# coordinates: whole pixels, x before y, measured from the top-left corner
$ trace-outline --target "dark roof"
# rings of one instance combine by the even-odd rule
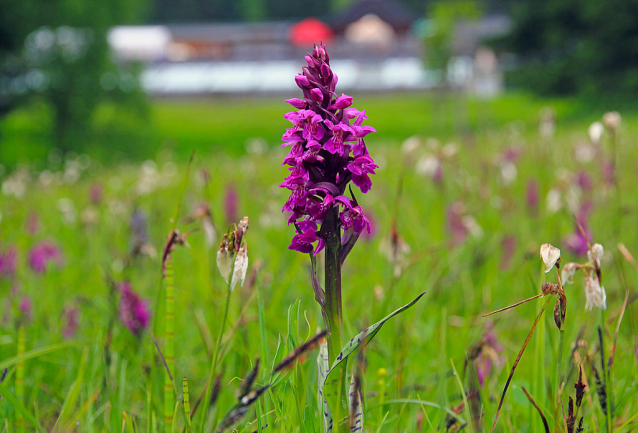
[[[342,33],[347,26],[368,14],[374,14],[392,26],[397,31],[408,31],[417,17],[412,13],[402,4],[397,1],[391,0],[358,0],[342,11],[336,13],[329,22],[333,29],[338,33]]]

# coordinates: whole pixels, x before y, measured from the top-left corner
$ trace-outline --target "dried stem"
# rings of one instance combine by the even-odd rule
[[[542,293],[529,298],[512,305],[503,308],[484,315],[481,317],[487,317],[492,315],[515,307],[522,304],[530,301],[544,296],[544,294]]]
[[[550,433],[549,425],[545,416],[541,409],[534,400],[530,393],[528,392],[524,386],[521,387],[521,388],[530,402],[538,412],[542,420],[544,427],[546,433]]]

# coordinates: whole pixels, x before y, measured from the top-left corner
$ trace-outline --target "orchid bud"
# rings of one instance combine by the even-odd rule
[[[310,92],[312,99],[318,102],[322,102],[323,100],[323,94],[320,89],[314,88],[316,89],[312,89]]]
[[[310,85],[310,83],[307,77],[303,75],[299,74],[300,75],[295,76],[295,80],[298,86],[303,89],[305,87],[309,87]]]
[[[305,100],[297,98],[291,98],[293,99],[288,99],[284,102],[286,102],[290,104],[294,107],[298,109],[306,109],[307,107],[307,103]]]
[[[343,109],[347,108],[351,106],[353,101],[353,98],[347,95],[343,94],[341,96],[337,98],[335,102],[328,108],[331,109]]]
[[[546,266],[545,273],[547,273],[556,265],[560,263],[560,250],[548,243],[541,245],[540,252],[540,256]]]

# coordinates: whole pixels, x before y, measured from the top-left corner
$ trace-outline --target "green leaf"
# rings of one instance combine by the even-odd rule
[[[343,348],[334,361],[324,380],[323,386],[319,386],[322,390],[323,396],[334,413],[334,408],[341,404],[339,400],[339,380],[331,378],[331,374],[357,349],[363,345],[366,345],[374,338],[386,321],[408,309],[416,303],[426,292],[419,295],[411,302],[394,311],[378,322],[365,329],[350,340]],[[340,422],[340,419],[335,422]]]
[[[27,421],[33,425],[38,432],[43,430],[34,416],[25,407],[13,394],[9,392],[4,384],[0,383],[0,394],[13,406],[16,411],[21,413]]]
[[[5,360],[0,363],[0,370],[2,370],[20,362],[33,358],[47,354],[66,348],[83,345],[90,344],[90,342],[72,342],[68,343],[64,343],[33,350],[26,352],[22,354]]]
[[[317,355],[318,377],[318,407],[321,409],[324,428],[324,432],[331,432],[333,427],[333,421],[331,412],[323,393],[323,386],[329,370],[329,359],[327,343],[325,342],[320,343],[318,357]]]
[[[363,344],[366,345],[377,334],[386,321],[408,309],[416,303],[425,293],[425,292],[417,296],[414,300],[391,313],[381,320],[362,331],[350,340],[343,348],[333,363],[327,376],[328,378],[338,365],[342,362],[353,352]]]

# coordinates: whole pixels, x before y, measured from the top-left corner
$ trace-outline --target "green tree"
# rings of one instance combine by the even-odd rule
[[[525,0],[516,4],[513,9],[514,26],[511,34],[496,43],[497,47],[518,54],[521,67],[509,75],[510,82],[543,94],[562,94],[585,93],[593,94],[612,93],[636,94],[638,90],[638,0]]]
[[[145,6],[142,0],[64,0],[53,2],[46,0],[2,0],[0,17],[0,74],[3,83],[9,83],[0,90],[5,107],[11,107],[34,98],[42,98],[53,112],[53,138],[57,146],[64,150],[78,149],[92,140],[93,118],[99,105],[104,102],[110,102],[120,105],[134,105],[139,115],[144,113],[143,97],[136,75],[113,62],[106,37],[109,28],[117,24],[135,22],[142,14]]]

